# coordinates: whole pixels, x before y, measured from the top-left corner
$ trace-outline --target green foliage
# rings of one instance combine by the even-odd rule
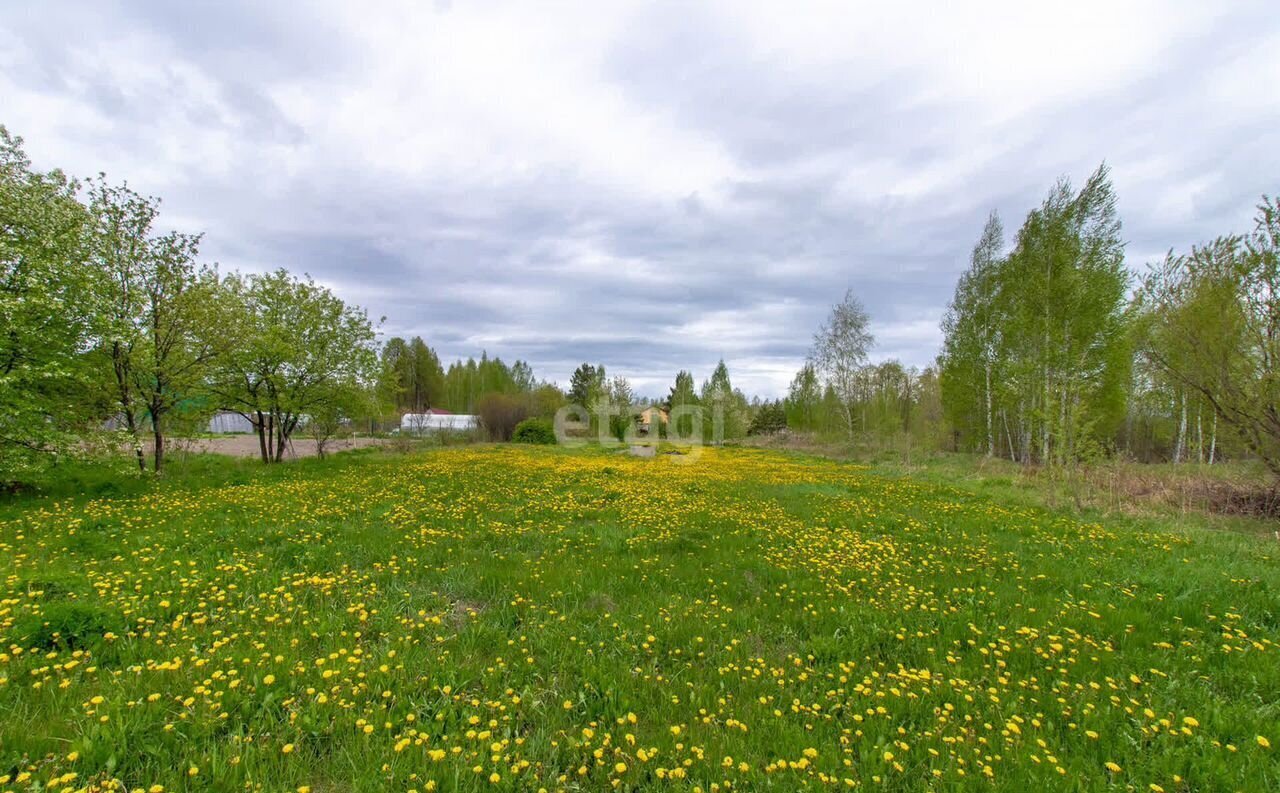
[[[420,337],[416,336],[407,343],[403,338],[393,337],[386,342],[381,353],[381,370],[379,376],[379,390],[390,405],[400,412],[423,413],[430,409],[443,407],[446,400],[445,374],[437,355]]]
[[[92,415],[94,405],[83,398],[93,377],[91,363],[83,353],[91,341],[98,310],[98,274],[84,266],[89,216],[77,199],[78,184],[58,171],[43,173],[33,171],[19,139],[0,126],[0,328],[0,484],[28,479],[61,454],[77,451],[78,435]]]
[[[105,306],[99,318],[100,343],[97,352],[110,374],[106,388],[135,446],[139,466],[145,468],[139,435],[148,427],[153,440],[153,470],[162,470],[170,420],[185,401],[189,414],[194,400],[204,395],[213,360],[235,340],[227,331],[229,303],[222,300],[223,288],[217,270],[197,263],[200,236],[170,232],[161,236],[152,229],[159,212],[159,200],[137,194],[125,185],[113,186],[102,176],[90,184],[89,207],[92,218],[92,262],[100,275]]]
[[[694,437],[695,427],[700,430],[701,424],[695,421],[695,416],[691,411],[697,409],[700,403],[695,389],[693,374],[682,369],[677,375],[668,395],[665,405],[671,417],[670,424],[667,429],[669,435],[681,439],[689,440]]]
[[[1105,165],[1100,167],[1077,194],[1066,179],[1059,180],[1040,207],[1029,212],[1010,255],[1001,256],[1001,226],[993,215],[972,255],[970,269],[961,279],[943,325],[946,336],[942,358],[942,393],[945,408],[964,446],[996,453],[997,447],[1025,462],[1070,463],[1109,438],[1124,416],[1124,396],[1130,373],[1125,301],[1128,284],[1115,197]]]
[[[557,441],[552,421],[542,418],[528,418],[517,424],[513,432],[512,441],[519,443],[546,445],[554,445]]]
[[[766,402],[757,409],[747,430],[748,436],[774,434],[787,428],[787,415],[782,400],[771,402]]]
[[[99,645],[108,634],[120,635],[126,631],[128,624],[119,611],[79,601],[55,600],[38,612],[25,615],[14,625],[13,634],[22,647],[36,647],[46,651],[69,651],[91,649]]]
[[[1145,361],[1180,391],[1182,416],[1178,447],[1182,447],[1188,394],[1209,405],[1214,416],[1236,430],[1246,447],[1280,477],[1280,314],[1280,202],[1263,197],[1251,235],[1220,238],[1207,245],[1194,247],[1188,255],[1171,255],[1145,279],[1138,301],[1143,331],[1139,338]]]
[[[869,328],[870,317],[860,302],[849,289],[840,303],[834,306],[828,319],[815,334],[810,359],[814,368],[823,379],[838,401],[849,438],[853,438],[855,430],[854,405],[859,400],[859,383],[868,355],[874,344],[874,337]]]
[[[282,269],[267,274],[228,278],[226,298],[233,307],[224,317],[224,332],[237,342],[219,359],[214,388],[225,406],[245,415],[258,431],[263,462],[282,461],[293,433],[313,413],[331,416],[360,397],[360,391],[372,388],[378,372],[375,333],[365,311],[345,304],[339,297],[310,279],[299,279]]]
[[[714,443],[743,438],[746,434],[749,408],[745,395],[733,388],[726,363],[720,359],[709,380],[704,381],[698,403],[702,410],[702,428],[704,440]]]
[[[571,375],[570,386],[567,396],[570,404],[582,406],[590,411],[594,409],[607,390],[605,369],[603,365],[596,367],[584,362]]]
[[[510,367],[499,358],[490,358],[484,351],[478,360],[471,358],[464,362],[458,360],[450,365],[444,377],[444,400],[441,408],[458,413],[473,414],[478,412],[477,406],[480,399],[489,394],[526,395],[533,386],[533,376],[528,364],[518,360]]]

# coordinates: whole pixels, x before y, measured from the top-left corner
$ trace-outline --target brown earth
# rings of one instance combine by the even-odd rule
[[[238,457],[260,457],[259,439],[256,435],[245,435],[233,434],[197,439],[169,439],[166,443],[167,454],[187,452],[212,453]],[[385,446],[390,443],[387,439],[363,437],[330,440],[325,447],[326,454],[366,447]],[[285,452],[286,459],[292,459],[317,456],[317,445],[312,438],[295,438]],[[146,450],[150,453],[150,443]]]

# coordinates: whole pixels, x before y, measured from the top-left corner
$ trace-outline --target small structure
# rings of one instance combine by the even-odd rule
[[[430,431],[466,431],[476,429],[479,425],[478,416],[465,414],[454,414],[447,411],[432,408],[424,413],[406,413],[401,416],[400,431],[419,434]]]
[[[208,425],[208,432],[216,434],[251,433],[255,431],[251,422],[241,414],[233,411],[219,411],[210,418]]]
[[[653,428],[666,425],[669,418],[667,411],[658,406],[651,406],[637,413],[637,432],[641,435],[648,435]]]

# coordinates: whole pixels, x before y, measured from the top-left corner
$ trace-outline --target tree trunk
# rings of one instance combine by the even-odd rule
[[[164,436],[161,425],[161,419],[157,416],[153,415],[153,437],[154,441],[153,464],[154,471],[158,474],[162,471],[164,462],[165,444]]]
[[[1196,414],[1196,426],[1197,460],[1198,464],[1203,464],[1204,460],[1203,433],[1202,431],[1201,412],[1201,407],[1199,399]]]
[[[992,396],[991,373],[991,364],[988,359],[985,366],[986,408],[987,451],[986,455],[989,459],[995,455],[995,441],[993,431],[993,413]]]
[[[1211,438],[1208,459],[1208,464],[1213,465],[1215,460],[1216,444],[1217,411],[1215,409],[1213,417],[1213,420],[1211,428]]]
[[[255,425],[259,440],[261,458],[264,463],[270,462],[268,454],[267,427],[267,420],[261,410],[255,411],[256,419]]]
[[[147,467],[145,455],[138,433],[136,418],[131,407],[126,407],[123,411],[126,423],[126,426],[133,444],[135,456],[141,472],[145,472]]]
[[[1185,392],[1180,393],[1181,411],[1181,416],[1175,446],[1173,458],[1173,462],[1177,464],[1181,463],[1184,449],[1185,437],[1187,426],[1187,413]]]

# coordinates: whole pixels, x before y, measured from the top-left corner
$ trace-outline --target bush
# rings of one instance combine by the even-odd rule
[[[527,407],[522,400],[510,395],[492,393],[482,396],[476,406],[476,413],[479,419],[479,423],[492,441],[510,441],[517,425],[527,417]]]
[[[546,419],[530,418],[521,422],[515,427],[512,438],[514,442],[534,444],[553,445],[557,443],[552,422]]]

